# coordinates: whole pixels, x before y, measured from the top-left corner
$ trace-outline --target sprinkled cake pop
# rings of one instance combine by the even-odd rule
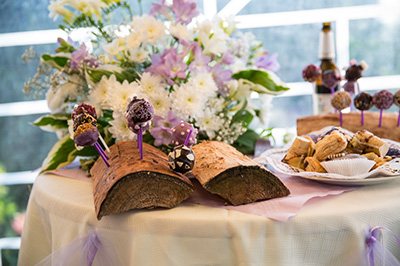
[[[309,82],[312,83],[318,80],[318,79],[321,75],[321,70],[318,66],[314,64],[310,64],[303,69],[302,74],[304,80]]]
[[[373,103],[376,108],[380,109],[380,116],[379,123],[379,127],[381,127],[383,110],[389,109],[392,106],[393,102],[393,95],[390,91],[386,90],[382,90],[374,94],[373,99]]]
[[[149,128],[150,122],[154,115],[154,108],[151,104],[147,99],[139,99],[135,96],[132,100],[128,105],[127,110],[125,114],[125,118],[127,119],[127,125],[130,130],[137,134],[137,143],[140,153],[140,159],[143,159],[143,132]]]
[[[330,88],[332,94],[334,94],[334,87],[341,81],[341,77],[339,71],[329,70],[322,72],[322,84],[327,87]]]
[[[73,122],[73,127],[74,135],[73,133],[74,142],[79,146],[88,146],[93,145],[104,161],[108,167],[109,165],[108,160],[107,162],[108,157],[101,147],[98,142],[100,135],[97,129],[97,121],[95,117],[97,117],[94,107],[84,104],[75,107],[71,115]]]
[[[373,105],[373,98],[369,93],[365,92],[360,92],[354,99],[354,104],[357,109],[361,111],[361,125],[364,125],[364,111],[369,110]]]
[[[345,91],[339,91],[337,92],[336,92],[331,100],[331,103],[333,107],[339,111],[340,115],[340,126],[343,126],[342,112],[341,111],[351,105],[352,99],[349,93]]]
[[[191,134],[186,145],[189,147],[193,145],[197,142],[196,138],[197,134],[197,130],[189,123],[182,121],[180,123],[173,128],[172,129],[172,144],[177,145],[184,144],[188,136],[190,131],[192,130]]]
[[[393,103],[398,107],[400,107],[400,90],[399,90],[397,91],[396,91],[393,97]],[[399,127],[400,123],[400,112],[399,112],[397,124],[397,127]]]

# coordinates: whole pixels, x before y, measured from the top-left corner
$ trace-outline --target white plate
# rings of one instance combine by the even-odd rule
[[[390,181],[400,177],[400,158],[396,158],[389,162],[374,170],[364,174],[355,176],[347,176],[331,173],[326,173],[308,172],[281,162],[290,147],[289,145],[284,148],[278,149],[270,149],[263,153],[260,157],[256,158],[257,161],[262,164],[266,164],[272,166],[275,170],[288,175],[301,177],[307,179],[337,185],[371,185]],[[384,140],[389,143],[390,147],[400,149],[400,143],[388,140]]]
[[[378,184],[383,183],[394,180],[400,177],[400,175],[395,175],[397,176],[378,177],[362,179],[335,179],[319,177],[305,176],[299,176],[299,177],[320,182],[323,183],[335,185],[350,186],[361,186]]]

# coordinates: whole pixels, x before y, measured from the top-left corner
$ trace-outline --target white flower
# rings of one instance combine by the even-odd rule
[[[211,73],[207,72],[196,72],[198,73],[194,73],[193,77],[191,77],[189,81],[191,84],[199,93],[204,94],[204,96],[209,98],[211,97],[215,97],[218,90],[218,88],[213,78]]]
[[[113,116],[114,120],[109,122],[111,126],[109,129],[110,132],[116,140],[116,142],[132,140],[136,140],[136,134],[134,133],[127,127],[127,123],[126,119],[122,113],[116,112],[114,110]]]
[[[97,112],[99,112],[103,109],[107,109],[109,107],[107,103],[107,95],[109,88],[113,86],[111,85],[117,82],[116,79],[115,75],[111,75],[108,79],[107,76],[103,76],[99,82],[93,87],[89,95],[88,96],[88,103],[96,108]]]
[[[166,36],[166,28],[163,22],[163,21],[156,19],[153,17],[146,14],[142,15],[144,16],[134,18],[131,24],[132,28],[136,31],[141,35],[145,35],[145,37],[142,36],[142,40],[147,42],[148,43],[153,44],[163,37]]]
[[[201,130],[207,131],[206,132],[209,138],[213,139],[215,137],[216,133],[220,129],[223,124],[223,119],[218,116],[217,116],[215,112],[209,108],[206,108],[203,113],[202,117],[198,118],[195,125],[199,126],[200,131]]]
[[[132,98],[132,95],[138,95],[140,91],[140,89],[139,85],[135,82],[129,83],[126,79],[122,84],[117,81],[112,84],[110,84],[110,86],[107,91],[106,95],[107,101],[106,101],[108,106],[113,110],[120,113],[124,113],[129,103]]]
[[[125,37],[126,43],[126,47],[130,49],[135,49],[139,48],[139,47],[143,40],[143,37],[147,37],[135,31],[132,31],[129,35]]]
[[[46,98],[49,109],[54,113],[58,112],[64,109],[67,105],[67,100],[73,98],[71,99],[75,99],[80,93],[79,89],[82,82],[81,78],[77,75],[72,75],[67,82],[60,84],[57,88],[49,90],[46,95]]]
[[[173,106],[176,111],[176,116],[186,120],[190,117],[195,118],[202,116],[203,109],[208,98],[204,94],[200,93],[189,83],[185,83],[178,86],[174,86],[174,92],[170,93],[173,100]]]
[[[130,49],[128,50],[129,54],[128,58],[129,60],[134,62],[143,63],[148,57],[148,52],[142,47],[140,48],[134,49]]]
[[[139,83],[142,90],[148,96],[163,90],[165,91],[166,85],[166,84],[161,76],[157,75],[153,75],[149,72],[145,72],[141,75]]]
[[[182,39],[188,41],[192,41],[193,39],[193,33],[192,31],[188,29],[187,25],[185,25],[181,23],[176,23],[178,24],[171,24],[170,29],[169,29],[171,34],[176,38],[178,39]]]
[[[262,106],[259,113],[260,122],[261,122],[263,127],[266,128],[268,127],[269,121],[271,117],[271,112],[273,95],[263,94],[259,94],[259,96],[262,101]]]
[[[60,1],[50,1],[50,3],[48,7],[49,12],[50,10],[49,17],[51,18],[53,17],[54,22],[58,17],[60,15],[68,19],[69,18],[72,16],[72,12],[65,8],[66,1],[62,0]]]
[[[112,42],[105,45],[103,45],[103,50],[107,53],[109,54],[109,58],[110,60],[115,56],[119,54],[119,52],[123,50],[124,40],[124,38],[120,37],[115,39]]]
[[[207,55],[221,55],[228,50],[227,42],[229,39],[229,35],[226,34],[223,29],[222,29],[217,25],[211,23],[210,21],[206,20],[198,27],[199,31],[198,40],[199,38],[200,43],[204,46],[203,53]]]
[[[154,110],[155,115],[164,116],[172,106],[172,100],[169,96],[169,92],[164,89],[161,88],[161,89],[157,91],[158,92],[147,96],[147,98],[149,101],[153,106],[155,110],[155,112]]]

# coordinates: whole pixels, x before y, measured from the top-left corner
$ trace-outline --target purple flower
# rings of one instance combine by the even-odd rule
[[[178,23],[181,22],[186,24],[190,23],[193,18],[199,14],[199,11],[196,9],[197,7],[196,3],[188,0],[174,0],[172,5],[172,9],[177,18],[176,20]]]
[[[186,74],[185,70],[187,69],[187,65],[182,61],[183,57],[183,54],[177,54],[177,48],[171,48],[163,51],[161,55],[152,54],[152,65],[145,70],[151,74],[155,74],[163,76],[167,81],[170,86],[174,84],[173,78],[186,79]]]
[[[152,6],[149,13],[152,16],[156,16],[154,15],[161,14],[165,16],[165,17],[169,17],[169,7],[165,4],[165,0],[161,0],[160,3],[152,3],[151,6]]]
[[[154,145],[157,146],[164,145],[162,144],[168,145],[171,143],[172,139],[172,130],[170,130],[182,121],[182,119],[178,118],[175,117],[172,110],[169,110],[168,114],[166,119],[160,116],[156,115],[154,116],[153,121],[154,125],[156,126],[151,129],[150,133],[155,139]]]
[[[80,48],[79,50],[74,51],[71,55],[71,59],[70,66],[72,70],[79,70],[79,66],[84,59],[88,56],[88,52],[86,48],[86,45],[83,43]]]
[[[261,55],[262,56],[257,57],[255,62],[255,66],[274,72],[278,71],[280,69],[280,65],[277,60],[278,54],[276,53],[270,56],[268,50]]]
[[[233,64],[235,61],[235,56],[233,56],[232,51],[231,49],[230,49],[226,51],[221,58],[221,63],[227,65]]]
[[[232,72],[231,70],[225,70],[223,69],[221,64],[218,64],[211,68],[211,72],[213,76],[214,80],[219,88],[221,91],[221,89],[225,89],[225,82],[231,80]]]
[[[197,70],[197,71],[201,70],[205,70],[209,71],[209,67],[208,64],[211,60],[212,59],[208,56],[203,54],[202,51],[201,47],[196,47],[195,52],[195,59],[190,63],[189,68],[190,71],[194,71]]]
[[[192,51],[194,51],[199,47],[199,43],[197,42],[189,42],[181,38],[180,43],[182,45],[183,49],[182,53],[183,57],[184,57]]]

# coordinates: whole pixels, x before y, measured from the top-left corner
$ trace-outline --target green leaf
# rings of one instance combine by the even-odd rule
[[[53,147],[50,151],[43,163],[41,173],[46,171],[55,170],[64,167],[70,163],[74,160],[76,156],[75,152],[76,152],[75,144],[68,134],[58,141]]]
[[[62,69],[67,63],[70,58],[66,57],[58,56],[52,56],[48,54],[43,54],[41,57],[44,62],[53,67],[58,69]]]
[[[245,126],[249,125],[252,120],[254,117],[251,113],[246,110],[245,109],[247,105],[247,101],[245,98],[244,103],[241,108],[232,118],[231,124],[232,123],[241,123]]]
[[[244,154],[252,155],[254,152],[256,140],[260,138],[260,136],[254,131],[250,129],[248,129],[245,133],[238,137],[238,139],[231,145]]]
[[[100,81],[103,76],[107,76],[108,79],[111,75],[115,75],[117,80],[122,83],[125,80],[129,81],[127,82],[132,82],[138,79],[138,74],[134,72],[122,71],[121,73],[113,71],[109,71],[101,69],[90,69],[89,71],[88,69],[88,74],[93,82],[96,83]]]
[[[232,78],[239,80],[243,80],[247,84],[251,85],[251,89],[259,93],[263,93],[267,94],[278,95],[286,91],[290,88],[279,85],[272,79],[270,74],[264,71],[258,70],[245,70],[236,73],[232,75]]]
[[[56,130],[62,129],[64,128],[68,128],[68,124],[67,121],[70,117],[69,115],[65,114],[52,114],[50,115],[46,115],[39,118],[35,121],[32,124],[39,127],[44,130],[53,132]]]

